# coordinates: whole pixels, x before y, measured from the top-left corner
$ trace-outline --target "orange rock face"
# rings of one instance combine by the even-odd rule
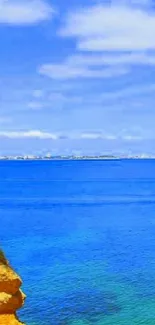
[[[16,294],[12,295],[8,294],[4,292],[0,293],[0,314],[9,314],[16,313],[17,310],[23,306],[25,298],[25,296],[22,292],[21,290],[18,290]]]
[[[12,269],[12,268],[6,265],[2,265],[1,263],[0,268],[0,292],[3,292],[14,295],[18,290],[22,283],[21,279],[20,278]]]
[[[9,315],[5,314],[7,315],[0,315],[0,325],[25,325],[19,321],[16,317],[17,316],[10,314],[12,315],[7,314]]]
[[[22,283],[21,278],[16,274],[7,261],[3,255],[2,259],[0,253],[0,325],[14,325],[23,324],[17,319],[16,315],[16,311],[23,306],[26,297],[20,289],[20,287]]]

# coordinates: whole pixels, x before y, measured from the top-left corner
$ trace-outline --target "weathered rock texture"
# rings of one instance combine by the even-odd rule
[[[21,278],[17,275],[9,264],[2,251],[0,249],[0,325],[16,325],[21,324],[17,318],[16,313],[17,310],[23,306],[26,297],[20,289],[22,282]]]

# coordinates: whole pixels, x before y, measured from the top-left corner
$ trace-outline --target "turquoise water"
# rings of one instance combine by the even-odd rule
[[[68,161],[0,162],[0,236],[1,244],[12,264],[23,279],[23,289],[27,296],[25,306],[19,313],[20,318],[29,325],[132,325],[136,324],[155,325],[155,160],[143,160],[137,161],[131,160],[117,161]]]

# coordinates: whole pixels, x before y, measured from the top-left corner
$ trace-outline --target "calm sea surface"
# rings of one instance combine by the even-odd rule
[[[155,160],[127,160],[121,161],[68,161],[0,162],[0,242],[12,264],[23,279],[23,289],[27,296],[25,306],[19,313],[20,318],[29,325],[142,325],[155,325]]]

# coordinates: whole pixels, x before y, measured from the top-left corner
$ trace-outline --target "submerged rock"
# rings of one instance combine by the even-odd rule
[[[0,251],[0,325],[16,325],[21,324],[17,318],[16,313],[17,310],[23,306],[26,297],[20,288],[22,284],[22,280],[21,279],[15,272],[9,264],[2,251]]]

